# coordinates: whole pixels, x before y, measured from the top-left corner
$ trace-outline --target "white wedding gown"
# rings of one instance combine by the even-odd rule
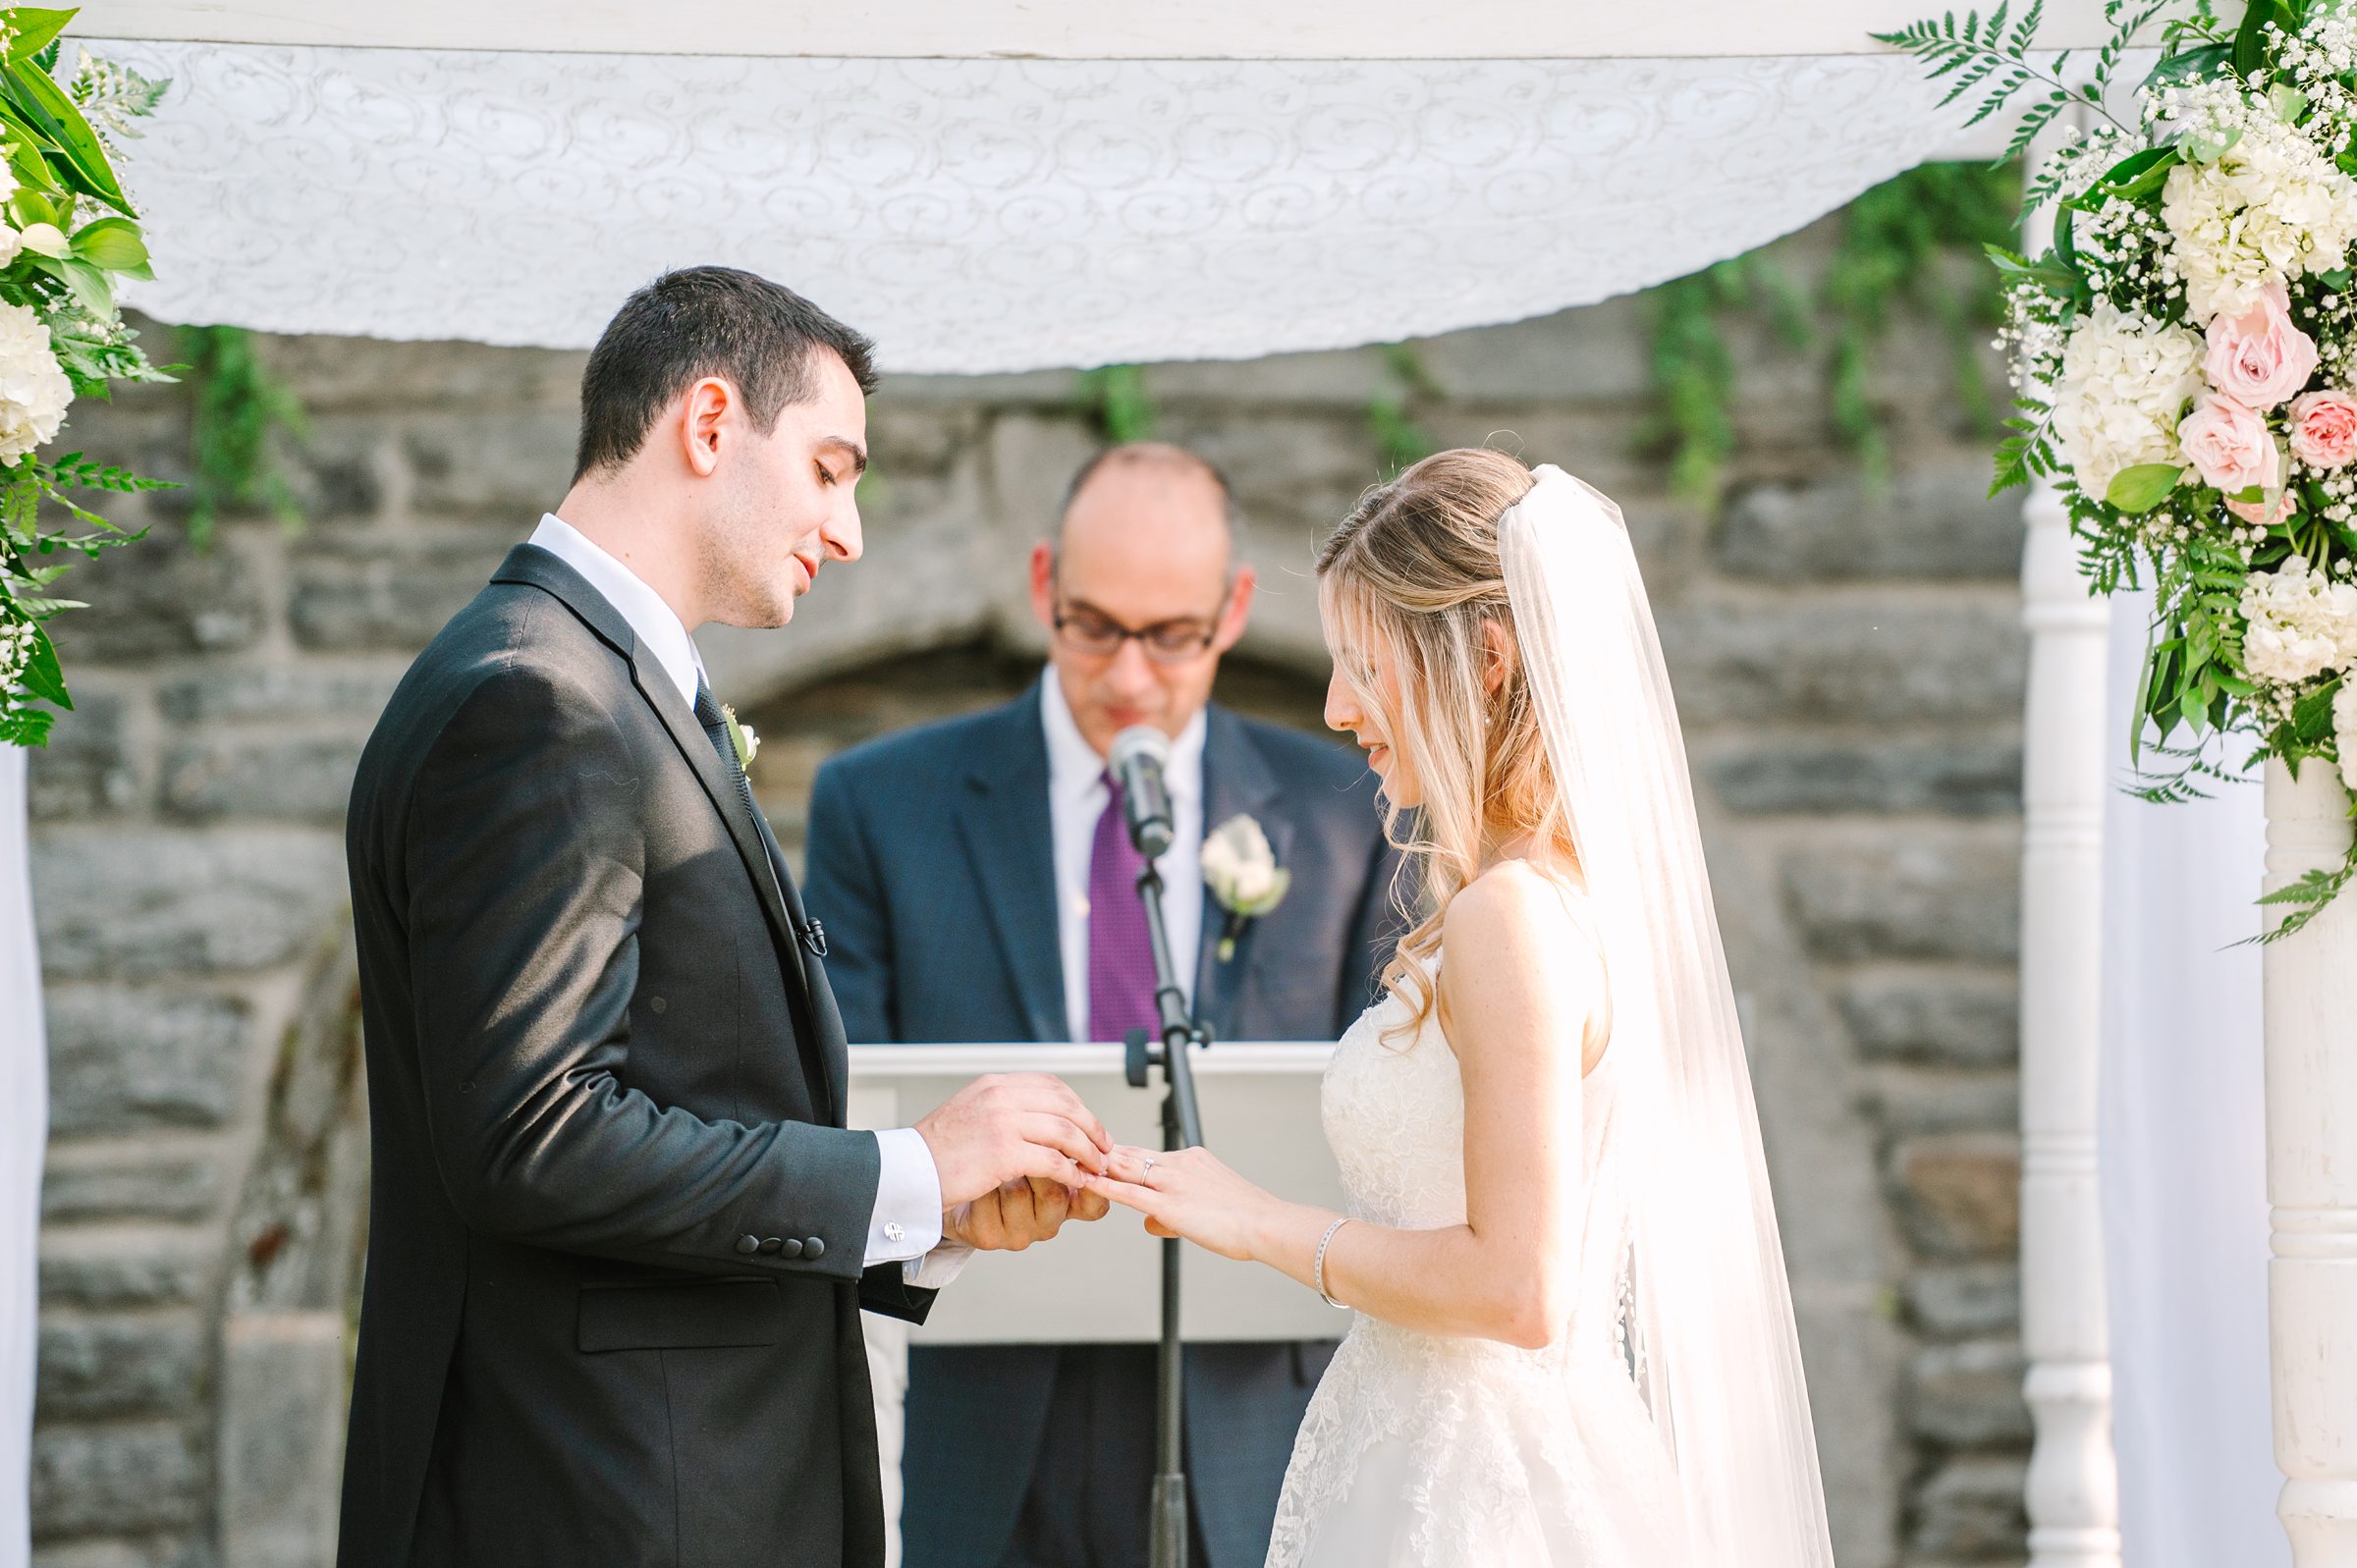
[[[1615,1058],[1611,1049],[1583,1083],[1579,1263],[1575,1303],[1565,1331],[1548,1348],[1531,1352],[1497,1341],[1427,1335],[1357,1315],[1308,1407],[1288,1465],[1267,1568],[1671,1568],[1686,1562],[1674,1476],[1632,1370],[1642,1366],[1644,1346],[1627,1343],[1628,1210],[1616,1163]],[[1435,1014],[1412,1040],[1386,1044],[1384,1029],[1406,1022],[1407,1005],[1394,994],[1363,1014],[1341,1040],[1323,1083],[1322,1114],[1352,1217],[1395,1228],[1438,1228],[1465,1223],[1464,1103],[1457,1062]]]

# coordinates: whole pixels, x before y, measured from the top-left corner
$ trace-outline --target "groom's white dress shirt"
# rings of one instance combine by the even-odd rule
[[[1051,827],[1068,1030],[1072,1043],[1087,1043],[1089,1021],[1089,888],[1096,828],[1111,794],[1104,777],[1107,765],[1080,733],[1053,666],[1043,677],[1041,706],[1050,769]],[[1173,742],[1164,778],[1174,816],[1172,845],[1155,861],[1165,884],[1163,903],[1172,960],[1180,988],[1190,1007],[1200,946],[1204,890],[1199,863],[1204,831],[1203,757],[1208,719],[1199,711]]]
[[[921,1288],[940,1288],[953,1278],[971,1250],[943,1240],[938,1170],[922,1136],[911,1127],[875,1132],[880,1158],[879,1185],[867,1234],[865,1265],[901,1262],[908,1282]],[[692,711],[698,687],[704,684],[704,666],[690,634],[667,602],[627,566],[552,513],[544,515],[528,542],[555,555],[586,579],[628,622],[637,639],[648,647]]]

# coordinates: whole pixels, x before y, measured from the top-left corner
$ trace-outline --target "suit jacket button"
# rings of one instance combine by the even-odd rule
[[[794,1259],[802,1256],[804,1249],[801,1240],[790,1237],[780,1240],[778,1251],[783,1258]]]
[[[761,1238],[747,1234],[740,1236],[735,1244],[735,1250],[739,1255],[751,1256],[761,1250]]]
[[[802,1255],[805,1259],[815,1261],[824,1256],[825,1245],[822,1239],[817,1237],[810,1237],[802,1245]]]
[[[779,1253],[783,1244],[781,1238],[763,1238],[759,1244],[759,1252],[766,1255]]]

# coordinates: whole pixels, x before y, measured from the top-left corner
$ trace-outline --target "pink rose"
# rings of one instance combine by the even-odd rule
[[[2289,489],[2275,492],[2272,505],[2267,501],[2251,503],[2228,500],[2224,504],[2230,513],[2247,522],[2271,527],[2284,519],[2295,508],[2295,497]]]
[[[2271,283],[2254,303],[2240,314],[2216,316],[2208,327],[2205,371],[2214,388],[2248,407],[2261,410],[2269,409],[2299,393],[2319,365],[2317,344],[2291,321],[2284,283]]]
[[[2214,393],[2203,394],[2178,427],[2178,436],[2187,457],[2204,482],[2229,495],[2254,487],[2273,489],[2283,483],[2281,457],[2261,414],[2230,398]]]
[[[2292,453],[2304,463],[2319,469],[2339,468],[2357,458],[2357,399],[2335,389],[2306,394],[2293,403],[2289,411],[2289,436]]]

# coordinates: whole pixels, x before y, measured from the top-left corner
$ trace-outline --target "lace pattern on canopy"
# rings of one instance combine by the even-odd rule
[[[783,280],[877,339],[893,371],[974,372],[1108,362],[1240,357],[1384,342],[1539,315],[1684,275],[1797,228],[1938,150],[1954,124],[1905,57],[1430,62],[1101,62],[757,59],[91,41],[91,50],[174,83],[162,110],[123,160],[154,248],[156,279],[126,297],[160,318],[291,332],[586,348],[627,293],[666,267],[726,261]]]

